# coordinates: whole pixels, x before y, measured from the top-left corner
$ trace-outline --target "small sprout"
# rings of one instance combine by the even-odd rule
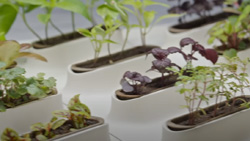
[[[142,94],[143,92],[143,88],[147,83],[151,83],[152,81],[149,77],[145,76],[142,76],[140,73],[127,71],[127,72],[124,73],[123,77],[120,82],[121,86],[122,84],[122,89],[124,92],[136,94]]]

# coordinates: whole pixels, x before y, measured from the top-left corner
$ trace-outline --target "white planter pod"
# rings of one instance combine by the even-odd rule
[[[161,125],[164,120],[169,117],[173,115],[177,115],[185,111],[185,109],[181,109],[178,105],[184,105],[184,101],[181,94],[180,96],[176,91],[178,87],[172,87],[163,89],[141,97],[129,100],[120,100],[116,97],[116,93],[112,95],[111,108],[107,120],[110,126],[110,132],[111,132],[123,140],[135,141],[137,140],[150,141],[154,140],[156,141],[160,140],[161,134]]]
[[[247,109],[240,111],[233,114],[215,120],[196,127],[191,129],[179,131],[173,131],[168,128],[166,123],[165,121],[162,130],[162,141],[193,141],[191,140],[198,141],[248,141],[250,140],[250,136],[249,132],[250,128],[250,123],[246,120],[249,118],[250,114],[250,109]]]
[[[66,81],[67,69],[68,65],[72,64],[78,61],[81,61],[91,59],[94,57],[94,52],[89,39],[87,38],[81,38],[75,40],[63,43],[49,48],[43,49],[30,49],[30,51],[41,55],[45,57],[48,61],[49,62],[43,62],[32,59],[28,59],[26,63],[19,64],[19,66],[25,68],[27,72],[27,75],[32,76],[36,75],[36,74],[42,70],[42,72],[46,73],[46,75],[55,77],[57,80],[57,87],[59,92],[62,90],[65,85]],[[112,40],[113,40],[119,44],[112,44],[111,45],[112,53],[117,52],[121,50],[121,44],[123,41],[122,31],[121,30],[117,30],[114,34],[112,38]],[[107,49],[107,45],[105,44],[102,51],[99,56],[102,56],[108,54]]]
[[[26,133],[31,130],[30,129],[30,125],[40,122],[45,122],[49,121],[52,117],[52,112],[59,109],[63,109],[62,98],[62,94],[55,94],[57,95],[48,96],[48,97],[37,100],[20,105],[14,108],[7,109],[6,112],[0,112],[0,133],[2,133],[5,129],[6,128],[11,128],[21,134]]]
[[[109,131],[109,127],[107,123],[104,123],[104,120],[102,118],[94,117],[92,118],[95,119],[99,121],[100,122],[94,125],[91,125],[82,129],[80,129],[76,131],[61,135],[58,136],[49,140],[50,141],[54,140],[61,141],[110,141]]]

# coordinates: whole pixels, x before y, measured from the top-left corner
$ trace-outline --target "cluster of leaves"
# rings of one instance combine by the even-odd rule
[[[11,69],[3,70],[0,71],[0,112],[2,112],[6,111],[6,108],[11,108],[24,103],[37,99],[45,97],[50,94],[55,94],[56,92],[55,88],[56,82],[55,84],[56,80],[52,77],[51,77],[47,79],[44,78],[45,74],[44,73],[40,73],[35,77],[26,78],[24,75],[25,73],[25,69],[16,67]],[[5,63],[0,63],[0,68],[3,68],[5,65]]]
[[[22,141],[29,141],[33,139],[35,139],[41,141],[50,139],[59,134],[55,131],[58,129],[63,129],[62,125],[65,125],[69,121],[71,121],[72,125],[70,128],[70,131],[73,131],[77,129],[83,128],[87,126],[86,120],[91,118],[91,114],[89,108],[84,104],[80,102],[79,98],[79,94],[73,97],[69,102],[68,106],[68,110],[63,110],[55,111],[53,112],[53,116],[54,116],[49,123],[37,123],[32,125],[31,128],[32,132],[24,135],[21,138],[14,129],[6,128],[5,130],[2,134],[1,139],[3,141],[11,141],[15,139],[15,140]]]
[[[145,76],[142,76],[140,73],[136,72],[132,72],[128,71],[124,73],[123,77],[120,82],[121,86],[122,86],[122,90],[127,93],[138,94],[143,94],[143,90],[145,85],[148,83],[152,82],[152,81],[149,77]]]
[[[153,49],[149,52],[146,54],[152,54],[156,60],[152,60],[152,65],[149,71],[153,71],[155,70],[160,73],[161,73],[161,82],[159,82],[161,86],[165,86],[165,78],[164,74],[167,73],[170,75],[172,75],[176,72],[171,69],[168,69],[174,67],[178,69],[179,71],[182,70],[188,70],[192,68],[192,60],[199,60],[193,55],[197,52],[202,56],[213,63],[214,64],[216,63],[218,59],[218,55],[216,51],[213,49],[205,49],[202,45],[190,38],[183,38],[180,42],[180,48],[174,47],[170,47],[167,49],[155,48]],[[127,71],[123,76],[120,83],[124,92],[136,94],[142,94],[145,84],[150,83],[152,80],[147,77],[148,76],[143,76],[137,72],[133,72]],[[182,55],[187,64],[186,65],[183,69],[178,65],[172,62],[172,60],[168,58],[169,55],[174,53],[178,53]],[[191,44],[191,48],[190,53],[184,53],[183,48]],[[187,71],[183,72],[187,74]]]
[[[193,67],[188,70],[192,75],[188,76],[184,74],[185,69],[180,71],[173,68],[169,69],[179,75],[178,79],[181,80],[175,84],[181,87],[178,92],[183,95],[186,103],[183,107],[187,108],[189,112],[189,119],[188,124],[192,126],[200,115],[201,114],[206,114],[206,112],[201,108],[201,104],[205,102],[205,103],[209,103],[210,99],[215,98],[216,105],[214,109],[213,116],[215,117],[219,108],[219,104],[224,96],[227,100],[233,99],[233,101],[230,105],[228,100],[228,105],[233,107],[235,105],[235,101],[239,99],[236,98],[237,93],[244,95],[244,89],[249,87],[250,83],[246,77],[248,77],[247,70],[247,66],[250,61],[249,59],[243,60],[239,59],[236,55],[235,50],[228,52],[225,54],[231,57],[227,57],[229,63],[219,63],[213,67],[207,67],[201,66]],[[242,106],[246,106],[249,107],[249,103],[240,98],[243,102]],[[202,112],[197,112],[200,110]]]
[[[156,19],[155,18],[157,13],[153,10],[147,10],[147,7],[151,6],[156,5],[169,8],[169,6],[163,3],[158,2],[150,0],[124,0],[120,2],[122,4],[121,8],[135,16],[138,22],[137,27],[141,28],[140,29],[140,32],[142,44],[144,46],[146,46],[146,36],[151,30],[153,26],[154,25],[164,19],[168,18],[180,16],[177,14],[170,14],[164,15]],[[128,7],[125,6],[130,6],[133,8],[131,9]]]
[[[165,68],[177,67],[180,71],[181,67],[180,66],[172,62],[168,57],[170,54],[176,53],[180,53],[184,58],[187,63],[186,68],[184,69],[189,69],[192,65],[192,60],[199,60],[193,56],[197,52],[208,60],[209,60],[214,64],[217,62],[218,58],[217,52],[213,49],[205,49],[202,45],[190,38],[183,38],[180,42],[180,48],[174,47],[170,47],[167,49],[163,49],[157,48],[151,49],[153,50],[148,53],[151,53],[153,55],[156,60],[155,60],[151,63],[153,64],[150,70],[156,70],[162,74],[162,82],[164,82],[164,73],[168,73],[170,74],[174,73],[170,70],[169,70]],[[191,45],[191,48],[190,53],[185,53],[183,50],[184,46],[185,47],[189,45]]]
[[[237,9],[239,10],[233,13],[238,13],[239,15],[230,16],[227,20],[221,21],[217,23],[210,29],[208,33],[209,33],[210,37],[208,41],[209,44],[212,44],[216,38],[222,45],[223,50],[232,48],[234,49],[239,50],[245,49],[247,46],[245,41],[243,40],[246,39],[250,39],[250,34],[249,36],[250,28],[250,24],[249,26],[250,20],[250,4],[249,6],[250,1],[248,0],[242,2],[240,7]],[[234,11],[236,10],[231,10]]]
[[[55,8],[58,8],[69,11],[72,13],[72,22],[73,30],[75,30],[74,19],[74,13],[76,13],[80,14],[86,18],[88,20],[92,22],[92,17],[90,13],[89,14],[89,9],[93,9],[94,4],[98,0],[89,1],[88,0],[86,4],[79,0],[34,0],[36,1],[30,0],[1,0],[0,3],[0,8],[2,12],[1,12],[0,16],[2,20],[1,24],[0,25],[0,39],[5,40],[4,36],[8,31],[15,20],[17,13],[20,13],[25,24],[30,31],[41,41],[43,41],[42,40],[41,36],[37,33],[35,31],[28,23],[27,19],[26,18],[26,14],[32,11],[37,8],[44,8],[45,10],[45,14],[38,14],[38,18],[41,23],[45,24],[45,31],[46,39],[48,36],[48,25],[49,23],[57,30],[62,34],[63,34],[61,30],[53,23],[51,19],[52,13]]]
[[[21,51],[29,48],[32,46],[29,44],[19,44],[18,42],[14,41],[0,41],[0,62],[4,62],[5,64],[6,65],[2,68],[1,69],[7,68],[14,64],[15,59],[22,57],[31,57],[42,61],[47,62],[47,59],[40,55],[35,53]]]
[[[89,38],[90,40],[95,53],[94,56],[94,62],[95,64],[98,60],[98,58],[104,44],[107,43],[117,43],[107,38],[108,34],[110,34],[110,32],[113,32],[113,28],[112,28],[109,30],[104,30],[102,27],[102,25],[96,25],[96,26],[91,29],[92,30],[84,29],[78,29],[78,32],[83,35]]]
[[[210,11],[212,11],[215,6],[223,7],[223,4],[225,0],[193,0],[193,3],[189,2],[191,1],[186,1],[182,3],[181,4],[181,0],[178,0],[178,5],[173,7],[168,10],[168,13],[172,13],[181,14],[185,13],[189,15],[195,14],[201,17],[206,17],[210,15]],[[180,17],[179,22],[183,22],[185,16],[184,14],[183,18],[181,18]]]

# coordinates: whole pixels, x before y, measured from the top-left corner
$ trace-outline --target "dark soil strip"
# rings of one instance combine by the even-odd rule
[[[33,43],[32,44],[35,49],[41,49],[51,47],[58,44],[66,42],[77,39],[85,37],[77,32],[71,32],[73,33],[64,34],[64,36],[61,35],[59,36],[52,37],[47,40],[39,41],[37,41]]]
[[[218,109],[215,116],[214,115],[214,111],[215,105],[210,106],[204,109],[206,112],[205,116],[200,110],[198,113],[195,114],[198,116],[195,121],[194,126],[195,126],[207,123],[207,122],[212,121],[219,118],[230,115],[231,114],[235,113],[242,110],[247,109],[246,107],[241,107],[240,105],[244,102],[241,100],[237,99],[234,105],[232,105],[232,100],[229,101],[230,106],[225,102],[219,103],[218,105]],[[176,118],[172,120],[171,121],[176,124],[181,125],[185,125],[189,126],[188,122],[189,116],[188,114],[187,114],[180,117]],[[243,99],[248,102],[250,101],[250,97],[246,97],[242,96],[243,97],[236,97]],[[170,127],[168,127],[172,130],[176,131],[180,131],[182,129],[177,129]],[[193,126],[192,124],[191,126]]]
[[[111,55],[111,57],[107,55],[108,56],[101,57],[97,59],[99,60],[95,63],[94,64],[94,60],[90,60],[82,63],[75,64],[72,66],[79,68],[96,68],[108,65],[121,61],[125,59],[126,59],[137,56],[142,55],[152,50],[152,49],[158,47],[156,46],[148,46],[144,47],[136,47],[131,49],[125,50],[125,51],[121,53],[121,52],[116,53]],[[80,71],[78,71],[73,69],[72,71],[74,71],[76,73],[84,73]],[[112,63],[111,62],[112,60]]]
[[[203,26],[204,25],[213,23],[218,21],[223,20],[232,15],[234,14],[228,13],[220,13],[218,14],[202,18],[200,18],[196,20],[180,24],[172,26],[174,27],[172,28],[181,29],[191,29]]]

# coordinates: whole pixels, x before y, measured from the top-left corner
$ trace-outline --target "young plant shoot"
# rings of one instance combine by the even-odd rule
[[[156,60],[155,59],[152,63],[152,66],[150,70],[156,70],[161,73],[162,83],[163,86],[164,84],[164,75],[165,73],[172,74],[174,73],[170,70],[169,70],[165,68],[177,67],[180,71],[181,67],[180,66],[172,62],[168,57],[170,54],[176,53],[180,53],[183,57],[187,64],[185,69],[187,69],[187,70],[192,67],[192,60],[199,60],[193,56],[197,52],[200,54],[208,60],[209,60],[214,64],[217,62],[218,58],[217,52],[213,49],[206,49],[201,45],[197,42],[190,38],[183,38],[180,42],[180,48],[174,47],[170,47],[167,49],[163,49],[157,48],[153,49],[147,54],[152,54]],[[184,47],[189,45],[190,43],[191,47],[190,53],[185,53],[183,50]]]
[[[238,8],[237,13],[239,13],[239,15],[234,15],[229,17],[227,20],[221,21],[215,24],[209,31],[210,38],[208,39],[208,43],[211,44],[216,40],[220,41],[221,45],[222,46],[218,49],[225,50],[230,49],[232,48],[238,50],[242,50],[248,47],[246,41],[247,39],[249,43],[250,35],[249,33],[250,29],[250,24],[249,26],[250,20],[250,4],[246,5],[247,1],[244,1],[241,6]]]
[[[161,21],[161,20],[172,17],[176,17],[180,15],[178,14],[168,14],[155,19],[155,17],[157,13],[154,11],[153,10],[151,11],[146,10],[147,8],[147,7],[155,5],[166,7],[168,8],[169,6],[165,4],[158,2],[157,2],[150,0],[122,0],[124,1],[121,1],[122,10],[123,9],[132,14],[135,16],[138,22],[137,28],[138,26],[140,30],[141,42],[142,40],[142,46],[146,46],[146,35],[150,32],[154,25]],[[131,6],[133,9],[126,7],[125,6]]]
[[[128,71],[124,73],[123,77],[120,82],[120,83],[122,86],[122,90],[127,93],[136,94],[143,94],[144,90],[143,92],[144,87],[147,83],[151,83],[152,81],[149,77],[145,76],[142,76],[140,73],[136,72],[132,72]]]
[[[230,113],[231,111],[235,110],[234,105],[235,107],[236,101],[241,101],[241,106],[249,107],[249,103],[244,98],[244,89],[249,88],[250,84],[247,78],[248,74],[246,73],[247,69],[247,65],[249,65],[250,59],[242,60],[238,58],[240,57],[234,56],[236,51],[229,50],[231,51],[225,53],[228,63],[219,63],[212,67],[199,66],[195,67],[189,67],[189,71],[192,75],[187,76],[183,73],[185,70],[180,71],[172,68],[173,69],[169,69],[179,75],[178,80],[179,80],[175,85],[180,86],[179,93],[183,95],[187,105],[183,105],[183,107],[187,108],[189,112],[189,117],[186,125],[193,125],[198,124],[204,120],[199,119],[207,114],[213,118],[217,116],[221,115],[221,109],[228,109]],[[204,110],[201,105],[206,102],[208,105],[211,99],[215,99],[215,104],[214,108],[212,112]],[[223,98],[228,100],[226,105],[223,107],[220,107],[219,104]],[[235,98],[240,93],[243,98]],[[229,107],[229,108],[223,108],[225,107]]]
[[[84,36],[88,37],[90,40],[95,53],[94,54],[94,59],[93,63],[95,64],[98,60],[98,58],[104,44],[107,43],[117,43],[111,40],[107,39],[107,35],[109,34],[109,31],[105,31],[101,26],[103,25],[97,25],[94,27],[89,31],[88,29],[78,29],[78,32]]]

